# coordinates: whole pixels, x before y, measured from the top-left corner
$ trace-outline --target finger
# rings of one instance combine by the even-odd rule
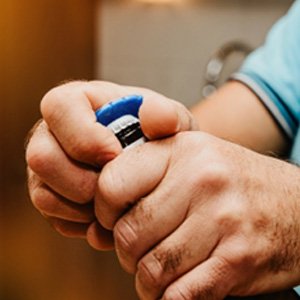
[[[169,136],[181,131],[192,130],[198,130],[198,125],[187,108],[179,102],[173,100],[151,90],[144,88],[117,85],[107,82],[95,81],[89,83],[86,93],[91,101],[98,108],[107,102],[131,94],[143,95],[144,100],[139,112],[139,116],[142,128],[146,136],[151,139]]]
[[[31,191],[31,199],[33,204],[41,213],[46,215],[50,217],[53,217],[68,221],[83,223],[89,223],[95,220],[93,203],[89,203],[84,205],[77,204],[70,201],[64,198],[53,191],[49,187],[44,184],[41,184]]]
[[[140,110],[141,126],[146,136],[151,139],[172,135],[180,131],[191,130],[196,130],[198,127],[191,114],[183,105],[150,90],[141,88],[134,87],[122,86],[107,82],[94,81],[94,82],[75,82],[54,89],[47,94],[44,98],[41,105],[42,114],[67,153],[76,160],[82,161],[88,163],[101,165],[116,156],[121,150],[120,144],[111,132],[96,122],[94,111],[108,102],[130,94],[141,94],[144,98],[144,102]]]
[[[109,129],[96,122],[95,110],[110,100],[117,99],[124,91],[116,85],[102,82],[97,85],[92,83],[82,82],[74,82],[56,88],[50,91],[43,99],[41,103],[41,109],[42,115],[63,148],[73,159],[94,165],[101,165],[115,157],[121,150],[121,146],[117,139]]]
[[[94,221],[89,227],[87,233],[87,241],[91,247],[95,248],[96,250],[100,250],[104,251],[113,250],[114,248],[114,244],[113,235],[111,231],[107,230],[100,225],[97,221]]]
[[[151,140],[168,136],[173,135],[181,131],[197,130],[198,126],[191,114],[185,106],[180,103],[153,92],[146,97],[140,109],[139,115],[142,129],[145,135]]]
[[[117,254],[123,268],[130,273],[135,273],[138,260],[159,242],[172,232],[183,223],[188,214],[190,203],[187,198],[186,189],[178,189],[178,185],[177,181],[169,181],[174,176],[170,173],[156,188],[154,192],[143,198],[124,215],[118,220],[114,228],[114,236]],[[177,190],[175,194],[172,191]]]
[[[163,295],[162,300],[169,300],[174,299],[183,300],[187,299],[192,300],[222,300],[229,294],[233,285],[232,274],[233,274],[231,268],[224,259],[214,256],[181,277],[167,288]],[[152,299],[150,298],[142,298],[145,299]]]
[[[58,218],[48,217],[44,215],[49,222],[55,230],[63,236],[71,238],[82,238],[82,239],[86,238],[86,233],[89,226],[88,224],[77,223],[59,219]]]
[[[206,210],[203,208],[203,213],[191,216],[177,229],[141,259],[138,264],[136,278],[136,284],[140,294],[149,299],[156,299],[161,296],[166,287],[172,282],[182,275],[207,259],[219,242],[219,233],[215,227],[213,222],[207,222],[207,217]],[[153,236],[148,236],[149,240]],[[122,258],[126,260],[127,257]]]
[[[50,132],[46,124],[43,122],[36,130],[29,142],[26,153],[26,158],[29,166],[38,176],[40,181],[44,182],[56,192],[66,198],[79,203],[85,203],[91,201],[94,195],[98,175],[94,170],[76,162],[70,159],[62,149],[54,137]]]
[[[114,238],[116,247],[116,251],[121,265],[128,272],[132,274],[136,272],[136,266],[139,259],[151,248],[166,236],[172,232],[184,219],[187,209],[187,205],[183,203],[182,209],[177,209],[180,204],[172,199],[168,199],[168,192],[158,193],[153,194],[149,197],[144,198],[123,217],[117,222],[114,228]],[[158,201],[162,199],[164,201]]]
[[[160,94],[148,89],[128,86],[120,87],[128,94],[138,94],[143,96],[144,100],[139,112],[139,116],[144,134],[151,140],[172,135],[181,131],[194,130],[198,130],[198,125],[189,110],[181,103],[168,98]],[[95,97],[95,93],[90,93],[91,97]],[[95,88],[98,83],[95,83]]]
[[[148,194],[160,181],[163,177],[168,166],[169,147],[165,141],[166,147],[163,146],[162,143],[150,142],[133,149],[130,151],[125,151],[104,167],[100,175],[98,183],[98,187],[95,198],[95,211],[97,218],[105,228],[112,230],[116,221],[122,213],[142,197]]]

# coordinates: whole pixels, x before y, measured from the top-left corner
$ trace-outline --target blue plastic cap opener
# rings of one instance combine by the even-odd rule
[[[98,122],[107,127],[111,129],[116,136],[120,142],[123,148],[127,148],[139,145],[145,143],[146,139],[141,129],[138,113],[143,101],[143,97],[139,95],[131,95],[116,100],[109,103],[105,105],[96,111],[96,117]]]

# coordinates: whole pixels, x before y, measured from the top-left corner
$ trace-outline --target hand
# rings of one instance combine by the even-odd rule
[[[95,111],[108,101],[114,100],[126,95],[139,94],[144,96],[144,101],[140,111],[141,126],[146,136],[151,139],[167,136],[183,130],[190,130],[196,127],[189,112],[180,104],[161,95],[146,89],[122,86],[106,82],[74,82],[52,89],[43,99],[41,105],[43,120],[33,130],[27,147],[26,156],[28,167],[28,180],[30,196],[35,207],[45,216],[58,232],[66,236],[86,238],[91,245],[99,249],[109,249],[113,247],[113,242],[111,232],[106,230],[95,221],[93,202],[99,171],[104,164],[118,155],[122,150],[120,144],[111,131],[96,122]]]
[[[300,206],[300,172],[298,168],[285,162],[261,155],[241,147],[200,132],[185,132],[163,140],[150,142],[120,154],[117,158],[105,165],[99,177],[98,190],[95,199],[96,215],[102,226],[109,230],[113,229],[116,249],[121,264],[126,271],[136,274],[136,289],[141,299],[223,299],[226,295],[241,296],[273,291],[291,287],[300,282],[300,220],[299,216]]]

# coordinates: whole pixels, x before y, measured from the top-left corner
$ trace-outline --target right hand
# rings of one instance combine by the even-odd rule
[[[95,82],[73,82],[55,88],[46,94],[41,103],[42,121],[33,128],[26,150],[26,158],[28,165],[28,181],[29,193],[33,204],[58,232],[65,236],[85,238],[91,246],[97,249],[105,250],[113,248],[113,240],[111,232],[103,228],[95,219],[93,200],[101,167],[119,154],[122,150],[121,145],[111,131],[95,121],[95,111],[106,103],[124,96],[135,94],[143,95],[144,99],[139,115],[143,132],[150,140],[172,135],[180,131],[198,129],[191,115],[185,107],[179,103],[147,89],[123,86],[107,82],[93,81]]]

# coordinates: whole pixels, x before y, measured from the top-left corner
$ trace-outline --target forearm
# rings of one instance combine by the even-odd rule
[[[289,146],[289,142],[285,135],[267,110],[254,93],[243,84],[236,81],[232,81],[227,83],[211,96],[192,108],[192,112],[201,130],[233,142],[262,153],[270,153],[283,154],[287,153]]]

